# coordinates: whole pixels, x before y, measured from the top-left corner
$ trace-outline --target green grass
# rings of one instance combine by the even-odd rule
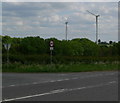
[[[30,73],[34,73],[37,72],[35,73],[44,72],[81,72],[96,71],[105,71],[118,70],[118,64],[67,64],[69,65],[65,64],[55,64],[49,65],[51,64],[45,65],[35,64],[29,65],[25,65],[17,63],[13,63],[15,64],[8,64],[10,65],[4,64],[2,66],[2,72],[19,72],[23,73],[21,72],[25,73],[24,72],[28,73],[26,72]]]

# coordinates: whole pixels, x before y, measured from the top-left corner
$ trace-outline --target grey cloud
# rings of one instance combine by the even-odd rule
[[[13,3],[3,3],[2,6],[3,12],[3,16],[11,16],[24,17],[37,16],[39,12],[41,12],[42,10],[42,12],[46,10],[49,10],[51,6],[49,5],[51,4],[46,3],[41,3],[43,4],[39,3],[32,2],[34,3],[30,3],[24,2],[26,3],[21,3],[20,5],[16,5]]]
[[[85,36],[88,36],[89,38],[94,40],[93,38],[93,34],[95,37],[95,17],[86,12],[86,10],[88,10],[96,14],[98,14],[97,13],[101,15],[99,19],[100,30],[99,33],[106,35],[110,35],[110,37],[112,36],[113,32],[107,32],[112,30],[111,29],[111,28],[116,30],[117,19],[116,15],[117,15],[116,3],[86,3],[82,2],[70,3],[71,2],[67,3],[64,2],[60,3],[50,2],[52,3],[47,2],[47,3],[38,2],[34,2],[30,3],[31,2],[22,3],[16,2],[18,3],[11,3],[7,2],[9,3],[3,3],[3,25],[4,23],[3,29],[3,33],[5,32],[9,34],[10,30],[12,32],[10,33],[16,34],[23,33],[22,36],[27,34],[25,32],[35,35],[35,33],[44,37],[52,36],[54,36],[58,38],[64,38],[65,28],[65,22],[64,17],[69,17],[69,24],[68,22],[69,27],[68,29],[69,34],[69,38],[80,37],[84,35],[80,35],[82,34],[86,34]],[[105,38],[107,40],[111,39],[110,38],[106,38],[107,36],[102,36],[101,34],[101,38]],[[57,34],[61,34],[63,36],[62,37],[57,35]],[[78,13],[78,15],[74,15],[77,13]],[[106,25],[109,25],[107,28]],[[47,35],[42,35],[42,34],[46,34]],[[17,29],[16,31],[14,30]],[[116,31],[115,34],[116,36]],[[75,34],[77,35],[72,35]],[[23,26],[22,24],[23,22]]]

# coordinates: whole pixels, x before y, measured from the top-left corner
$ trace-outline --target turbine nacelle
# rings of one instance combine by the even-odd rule
[[[101,15],[96,15],[98,17]]]
[[[65,22],[65,24],[68,24],[68,22]]]

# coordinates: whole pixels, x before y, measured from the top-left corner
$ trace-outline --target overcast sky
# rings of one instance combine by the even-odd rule
[[[39,36],[43,38],[47,38],[54,37],[61,40],[66,38],[65,37],[65,22],[67,17],[68,19],[68,39],[79,38],[87,38],[93,41],[95,41],[96,34],[95,33],[95,16],[92,15],[85,11],[88,10],[94,13],[94,14],[98,14],[100,15],[99,20],[99,38],[103,41],[110,41],[110,40],[114,41],[118,41],[118,3],[116,2],[55,2],[7,2],[3,2],[2,5],[2,20],[3,18],[2,25],[2,29],[3,35],[9,35],[13,37],[18,37],[35,36]]]

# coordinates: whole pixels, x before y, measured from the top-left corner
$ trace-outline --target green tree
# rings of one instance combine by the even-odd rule
[[[80,44],[80,39],[72,39],[74,40],[70,41],[70,45],[72,50],[72,55],[77,56],[82,56],[84,51],[84,49],[81,43]]]
[[[81,42],[82,46],[84,49],[83,55],[86,56],[97,56],[98,54],[99,46],[95,43],[85,38],[81,38],[83,39],[80,39],[80,44]]]
[[[11,43],[12,42],[12,38],[9,36],[3,36],[2,39],[2,43]]]

